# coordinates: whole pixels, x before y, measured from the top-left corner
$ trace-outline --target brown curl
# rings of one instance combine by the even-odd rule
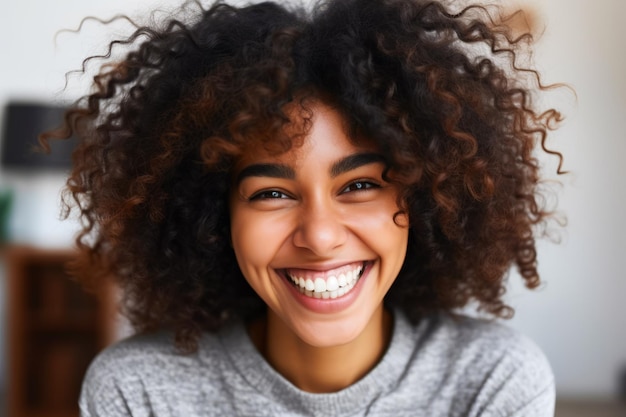
[[[388,178],[401,186],[400,203],[410,217],[410,241],[404,266],[386,298],[387,305],[402,309],[412,320],[434,311],[452,311],[475,300],[482,309],[497,316],[509,316],[512,310],[502,302],[507,271],[515,265],[529,289],[539,286],[534,231],[551,217],[541,203],[539,165],[533,154],[538,147],[561,158],[560,154],[545,148],[546,135],[562,117],[555,109],[539,110],[534,98],[546,89],[536,72],[518,63],[531,46],[532,35],[514,36],[502,19],[496,19],[484,6],[474,5],[453,14],[437,1],[411,0],[331,0],[319,3],[312,10],[292,9],[270,2],[238,8],[218,3],[188,19],[171,19],[160,27],[139,26],[129,38],[109,44],[109,54],[115,45],[134,46],[121,61],[108,63],[94,79],[94,90],[66,114],[66,129],[55,136],[80,137],[65,199],[79,214],[84,226],[77,240],[81,255],[75,273],[85,281],[98,282],[112,275],[123,289],[125,312],[140,332],[170,325],[176,331],[178,346],[192,350],[201,331],[218,329],[229,316],[256,314],[264,304],[244,281],[229,243],[228,199],[232,164],[245,149],[260,145],[279,153],[293,146],[293,125],[303,139],[309,125],[290,121],[288,107],[299,106],[305,110],[308,98],[326,101],[342,113],[353,137],[364,137],[376,143],[388,163]]]

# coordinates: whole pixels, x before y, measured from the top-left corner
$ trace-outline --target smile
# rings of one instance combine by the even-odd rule
[[[303,294],[312,298],[325,299],[334,299],[342,296],[350,292],[361,277],[366,267],[366,262],[360,262],[351,264],[341,267],[326,271],[305,270],[297,269],[285,269],[285,274],[293,285]]]

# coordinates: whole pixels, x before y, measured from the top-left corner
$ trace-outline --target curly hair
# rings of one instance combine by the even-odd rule
[[[65,136],[80,137],[66,191],[66,204],[78,210],[84,226],[77,239],[80,255],[74,272],[86,282],[97,282],[113,275],[123,290],[125,313],[140,332],[171,325],[178,345],[192,350],[201,331],[218,329],[229,316],[257,313],[264,304],[247,284],[238,267],[230,244],[228,198],[231,185],[231,167],[245,148],[261,145],[278,153],[291,148],[295,136],[285,134],[287,125],[293,123],[286,108],[310,98],[328,102],[341,112],[353,136],[375,141],[387,163],[389,179],[400,186],[400,205],[410,218],[409,245],[404,264],[384,302],[402,310],[413,320],[436,310],[452,311],[475,300],[485,312],[505,318],[513,311],[503,301],[508,270],[515,265],[529,289],[539,286],[535,242],[536,226],[544,224],[552,215],[542,204],[536,147],[559,157],[559,174],[562,155],[545,148],[546,135],[562,117],[556,110],[539,111],[535,96],[545,90],[536,71],[519,65],[519,59],[528,54],[532,35],[514,36],[505,23],[484,6],[472,5],[454,14],[438,1],[412,0],[328,0],[309,10],[267,2],[236,8],[219,2],[187,19],[170,18],[161,26],[138,26],[130,37],[110,43],[109,52],[118,44],[135,47],[121,60],[109,62],[94,78],[94,91],[77,102],[65,116]],[[299,132],[305,137],[309,125],[303,123]]]

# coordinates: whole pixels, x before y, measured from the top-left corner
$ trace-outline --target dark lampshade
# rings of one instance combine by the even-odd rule
[[[30,171],[67,170],[71,165],[71,155],[74,145],[74,140],[57,140],[51,141],[51,152],[47,154],[38,149],[38,135],[47,130],[58,127],[62,124],[65,107],[36,103],[23,103],[9,102],[5,108],[3,122],[4,126],[1,139],[0,164],[3,169],[11,170]]]

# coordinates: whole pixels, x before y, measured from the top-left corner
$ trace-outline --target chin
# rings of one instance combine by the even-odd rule
[[[293,329],[295,334],[304,342],[310,346],[318,348],[327,348],[344,345],[354,341],[362,334],[369,320],[365,320],[361,323],[355,323],[354,317],[351,319],[347,318],[342,320],[335,318],[334,320],[309,323],[305,326],[299,325],[295,325]]]

